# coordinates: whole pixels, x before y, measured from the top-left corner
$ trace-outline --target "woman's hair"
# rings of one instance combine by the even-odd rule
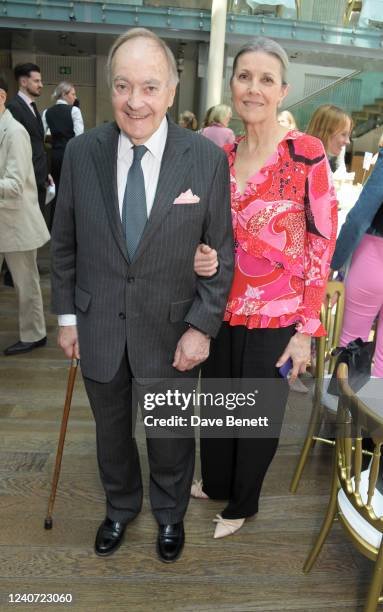
[[[308,126],[306,132],[308,134],[319,138],[322,142],[326,152],[328,152],[328,144],[330,137],[339,132],[346,126],[348,119],[350,122],[350,131],[351,131],[353,123],[350,115],[340,108],[334,105],[326,104],[327,105],[322,105],[317,108],[311,118]]]
[[[179,115],[179,125],[182,127],[195,131],[197,130],[198,125],[196,117],[191,111],[185,111]]]
[[[245,53],[258,52],[262,52],[278,59],[281,67],[281,76],[283,85],[287,85],[287,72],[289,64],[289,60],[286,52],[277,42],[271,39],[263,37],[257,37],[253,40],[248,42],[240,48],[234,59],[231,79],[233,78],[239,58]]]
[[[67,81],[63,81],[58,84],[54,91],[52,95],[52,99],[56,101],[62,98],[63,98],[63,96],[68,94],[73,88],[74,90],[74,85],[71,83]]]
[[[228,116],[232,114],[231,107],[227,105],[223,104],[215,105],[211,110],[209,117],[209,124],[216,123],[223,124],[225,120]]]
[[[278,121],[283,120],[283,125],[290,128],[291,129],[296,129],[297,125],[294,117],[290,111],[286,110],[279,112],[277,117]]]
[[[212,106],[208,108],[205,114],[204,118],[202,122],[202,128],[208,127],[211,123],[211,116],[213,109],[214,111],[215,106]]]

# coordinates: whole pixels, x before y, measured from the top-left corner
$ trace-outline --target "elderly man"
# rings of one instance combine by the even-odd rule
[[[225,155],[211,142],[174,124],[166,114],[174,99],[178,79],[174,57],[164,42],[147,29],[133,29],[118,38],[110,51],[108,65],[115,122],[100,127],[69,142],[65,154],[53,233],[53,309],[59,316],[59,343],[68,357],[81,354],[82,371],[87,392],[96,422],[99,470],[106,495],[107,514],[97,533],[94,551],[99,555],[109,555],[119,546],[126,526],[141,510],[142,488],[139,460],[133,429],[135,403],[132,399],[132,381],[138,381],[141,386],[167,379],[170,387],[185,378],[194,382],[198,374],[198,365],[208,357],[210,337],[218,333],[232,277],[233,247],[229,198],[229,173]],[[194,466],[194,437],[152,436],[146,434],[150,473],[150,496],[153,513],[159,525],[157,549],[161,561],[172,562],[180,556],[184,541],[183,518],[187,508]],[[209,279],[198,278],[193,272],[193,258],[199,242],[205,240],[219,252],[220,267],[214,277]]]
[[[49,240],[49,234],[39,208],[30,141],[28,134],[22,125],[16,121],[5,107],[7,84],[0,77],[0,270],[4,257],[12,275],[19,300],[19,326],[20,340],[3,351],[8,356],[27,352],[46,344],[46,331],[36,258],[37,249]]]

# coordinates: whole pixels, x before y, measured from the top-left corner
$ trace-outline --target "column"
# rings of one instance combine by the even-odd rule
[[[220,103],[222,96],[223,70],[225,42],[226,26],[227,0],[212,0],[211,25],[210,42],[208,63],[207,82],[207,91],[206,108]]]

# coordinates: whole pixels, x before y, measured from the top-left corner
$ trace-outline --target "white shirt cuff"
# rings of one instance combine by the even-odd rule
[[[72,314],[66,314],[64,315],[58,315],[58,325],[61,326],[76,326],[77,324],[77,319],[76,315]]]

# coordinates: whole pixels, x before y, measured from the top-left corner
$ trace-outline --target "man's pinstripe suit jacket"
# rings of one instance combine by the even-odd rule
[[[53,271],[52,278],[53,311],[57,314],[76,313],[80,346],[82,372],[87,377],[100,382],[109,382],[117,372],[126,346],[132,371],[138,381],[179,376],[172,363],[177,342],[190,323],[214,337],[219,329],[232,279],[233,267],[233,245],[228,164],[225,153],[204,137],[179,127],[168,118],[169,128],[154,204],[142,238],[133,260],[129,261],[119,213],[116,176],[119,129],[115,123],[103,125],[69,142],[64,159],[52,238]],[[194,253],[201,240],[218,250],[219,270],[213,277],[204,279],[196,276],[193,269]],[[198,204],[173,204],[176,197],[189,189],[201,199]]]

